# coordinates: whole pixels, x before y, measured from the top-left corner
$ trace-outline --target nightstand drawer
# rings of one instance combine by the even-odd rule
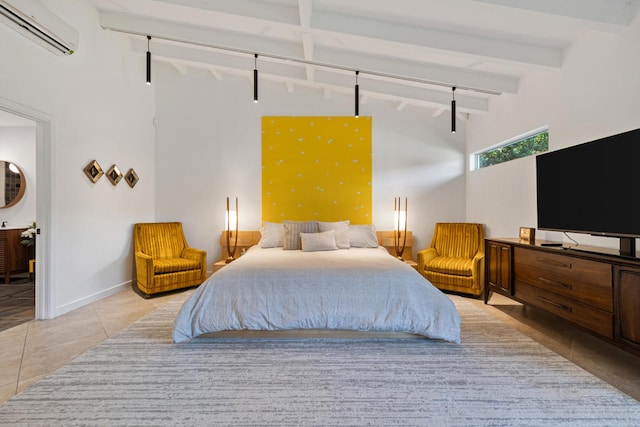
[[[523,301],[541,308],[573,322],[608,338],[613,338],[613,314],[581,303],[576,301],[516,280],[515,287],[515,297]]]

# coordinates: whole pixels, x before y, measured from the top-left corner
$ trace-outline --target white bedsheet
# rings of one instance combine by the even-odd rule
[[[211,276],[183,305],[174,322],[173,338],[175,342],[183,342],[203,334],[228,330],[336,329],[341,330],[402,332],[459,343],[460,339],[460,318],[451,300],[424,278],[413,268],[389,255],[385,248],[353,248],[346,250],[319,252],[304,252],[279,248],[261,249],[255,245],[244,255]]]

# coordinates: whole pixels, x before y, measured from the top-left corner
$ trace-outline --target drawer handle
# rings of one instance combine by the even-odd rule
[[[572,308],[552,301],[540,296],[538,296],[538,300],[568,312],[572,314]]]
[[[551,260],[539,257],[537,259],[538,262],[545,263],[562,267],[571,269],[572,268],[572,264],[570,263],[566,263],[558,261]]]
[[[538,276],[538,280],[544,283],[545,283],[562,287],[569,290],[572,290],[572,285],[563,283],[561,282],[548,279]]]

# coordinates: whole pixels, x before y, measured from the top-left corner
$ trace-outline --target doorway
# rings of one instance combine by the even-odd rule
[[[29,274],[30,260],[35,259],[35,237],[30,232],[36,228],[30,227],[36,219],[36,194],[35,190],[36,172],[36,123],[31,120],[0,110],[0,196],[0,221],[0,264],[2,275],[0,287],[0,331],[12,328],[35,318],[35,284],[33,274]]]
[[[51,272],[50,261],[51,251],[50,247],[51,243],[50,237],[51,223],[51,205],[50,201],[51,163],[52,128],[53,118],[48,114],[23,105],[4,98],[0,97],[0,111],[22,119],[30,120],[35,123],[35,173],[36,177],[35,184],[35,217],[38,233],[36,239],[35,257],[37,261],[34,266],[35,292],[35,319],[48,319],[54,317],[55,313],[54,306],[54,291],[50,278]]]

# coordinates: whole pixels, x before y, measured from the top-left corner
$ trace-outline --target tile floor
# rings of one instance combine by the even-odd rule
[[[33,320],[0,333],[0,403],[8,399],[119,331],[148,313],[168,302],[175,294],[148,299],[143,299],[132,290],[128,289],[52,320],[39,321]],[[553,350],[640,401],[640,358],[601,341],[534,308],[524,306],[499,295],[493,295],[487,306],[480,300],[470,300],[476,305],[505,323],[515,327],[528,336]]]
[[[84,307],[50,320],[33,320],[0,332],[0,402],[5,401],[86,351],[92,348],[145,315],[168,302],[175,294],[148,299],[142,298],[131,289],[127,289]]]

